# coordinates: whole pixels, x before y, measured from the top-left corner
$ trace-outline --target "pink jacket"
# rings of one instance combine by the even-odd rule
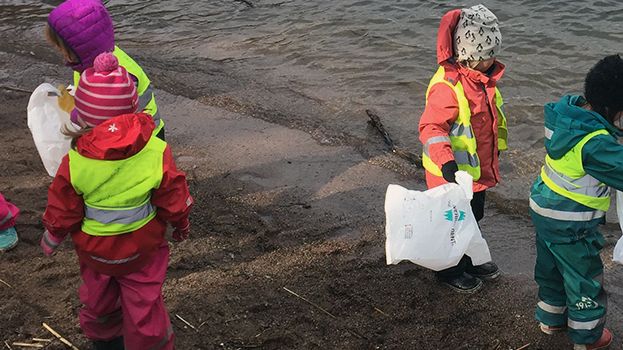
[[[0,195],[0,231],[5,230],[11,227],[15,226],[15,221],[19,215],[19,210],[16,206],[9,202],[5,200],[1,193]]]
[[[488,75],[462,66],[454,61],[453,38],[453,33],[460,17],[460,10],[454,10],[447,13],[442,17],[439,28],[437,42],[437,62],[445,68],[446,78],[450,81],[462,83],[467,98],[471,108],[471,121],[477,144],[477,153],[480,159],[481,177],[474,184],[474,192],[481,191],[494,186],[500,181],[497,138],[497,111],[495,107],[495,89],[497,81],[502,77],[505,68],[503,64],[496,61]],[[454,91],[445,84],[439,83],[430,88],[426,106],[419,123],[420,140],[424,145],[431,137],[442,136],[448,136],[451,127],[458,117],[458,103]],[[430,159],[440,167],[448,161],[454,160],[454,156],[449,142],[432,144],[429,149]],[[427,186],[430,188],[445,184],[445,180],[426,171]]]

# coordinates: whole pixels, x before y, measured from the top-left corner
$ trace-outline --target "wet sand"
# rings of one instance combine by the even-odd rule
[[[191,240],[172,245],[169,273],[163,290],[180,349],[520,349],[562,349],[571,347],[564,335],[548,337],[538,331],[533,316],[537,288],[530,277],[534,262],[533,233],[524,201],[510,201],[498,193],[491,193],[482,229],[495,259],[506,274],[498,281],[486,284],[482,291],[472,296],[459,295],[436,283],[431,272],[409,263],[385,266],[383,201],[386,185],[392,182],[413,189],[424,189],[423,173],[382,150],[380,136],[377,143],[360,140],[339,143],[339,135],[329,139],[313,125],[299,126],[297,117],[271,111],[245,100],[242,94],[224,93],[222,89],[190,99],[169,93],[180,86],[172,87],[165,69],[150,67],[166,125],[167,137],[180,168],[186,171],[196,203],[192,216]],[[75,254],[68,241],[52,259],[43,256],[37,243],[43,228],[39,220],[46,203],[46,188],[51,180],[42,167],[26,125],[27,94],[0,89],[0,122],[0,190],[23,211],[17,227],[21,240],[17,248],[0,256],[0,278],[12,286],[0,285],[0,341],[26,341],[33,337],[50,337],[40,326],[45,321],[82,349],[89,348],[77,322],[79,276]],[[70,74],[67,69],[28,54],[1,52],[0,58],[5,64],[0,72],[7,85],[33,90],[41,81],[64,82]],[[615,334],[622,334],[620,267],[607,266],[606,277],[611,296],[610,325]],[[227,66],[215,64],[216,86],[233,85]],[[609,244],[603,255],[609,261],[617,227],[605,227]],[[175,314],[192,324],[197,331],[182,323]],[[46,349],[64,349],[57,342]],[[613,349],[622,348],[618,340]]]

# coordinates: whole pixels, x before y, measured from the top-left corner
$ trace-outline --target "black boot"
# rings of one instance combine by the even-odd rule
[[[478,278],[489,281],[496,279],[500,276],[500,271],[498,267],[494,262],[488,262],[482,265],[474,266],[470,264],[466,267],[466,272]]]
[[[93,341],[94,349],[95,350],[125,350],[124,346],[123,337],[118,337],[116,338],[111,340],[105,341]]]
[[[479,290],[483,284],[481,280],[466,273],[456,276],[447,276],[437,275],[439,281],[445,284],[454,290],[460,293],[472,294]]]

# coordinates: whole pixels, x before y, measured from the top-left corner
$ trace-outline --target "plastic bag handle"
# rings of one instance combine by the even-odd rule
[[[467,199],[471,200],[473,197],[473,178],[470,174],[465,171],[461,170],[460,170],[455,173],[455,178],[457,183],[465,193]]]

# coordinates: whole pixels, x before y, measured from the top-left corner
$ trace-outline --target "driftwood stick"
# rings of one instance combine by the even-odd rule
[[[38,342],[43,342],[50,343],[54,340],[51,339],[37,338],[32,338],[33,341]]]
[[[390,315],[389,315],[378,308],[377,307],[373,307],[375,311],[376,311],[387,317],[390,317]]]
[[[335,319],[337,319],[338,318],[325,309],[314,303],[296,293],[285,287],[283,287],[284,290],[298,298],[313,306],[326,314]]]
[[[395,143],[394,142],[389,134],[383,125],[380,120],[380,117],[370,110],[366,110],[366,112],[370,119],[368,122],[369,123],[379,131],[385,142],[388,147],[393,151],[396,149]]]
[[[325,309],[305,298],[289,289],[284,286],[283,289],[289,293],[311,305],[329,316],[334,319],[338,320],[338,318]],[[368,340],[368,338],[367,338],[355,330],[354,330],[347,326],[343,327],[350,333],[356,337],[362,339]]]
[[[528,348],[529,345],[530,347],[531,343],[528,343],[524,345],[517,349],[515,350],[522,350]]]
[[[33,91],[25,89],[24,89],[17,87],[8,86],[4,85],[0,85],[0,88],[7,90],[19,92],[26,93],[32,93]]]
[[[370,119],[368,123],[376,129],[377,129],[383,138],[385,143],[391,151],[398,156],[410,162],[419,168],[423,168],[421,157],[401,147],[398,147],[389,134],[380,120],[380,117],[372,111],[368,109],[366,112]]]
[[[31,343],[13,342],[12,345],[21,347],[38,348],[44,348],[44,345],[32,343]]]
[[[44,322],[43,324],[42,322],[42,326],[56,337],[63,343],[68,346],[73,350],[80,350],[76,347],[70,342],[64,338],[57,332]]]
[[[0,278],[0,283],[2,283],[9,287],[10,288],[12,288],[12,286],[8,283],[4,281],[1,279]]]
[[[9,345],[7,341],[4,341],[5,346],[10,350],[13,350],[10,345]]]
[[[176,314],[175,313],[176,318],[177,318],[185,324],[191,328],[196,331],[198,331],[198,329],[183,318],[180,315]]]

